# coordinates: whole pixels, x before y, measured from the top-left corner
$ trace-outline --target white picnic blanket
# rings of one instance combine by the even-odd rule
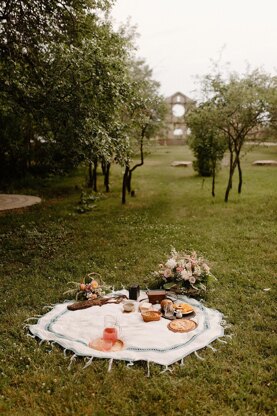
[[[145,323],[139,312],[123,313],[122,304],[108,304],[101,306],[94,306],[83,310],[69,311],[66,306],[71,302],[55,305],[52,310],[41,317],[36,324],[29,326],[30,332],[42,340],[53,341],[61,345],[64,349],[69,350],[80,356],[105,358],[123,360],[131,362],[139,360],[143,360],[164,365],[169,365],[208,345],[216,339],[224,335],[224,329],[221,324],[222,314],[216,310],[207,308],[199,301],[179,295],[178,300],[191,304],[195,312],[195,319],[198,325],[195,330],[185,333],[175,333],[166,328],[170,321],[163,318],[159,321]],[[121,336],[125,346],[121,351],[114,352],[106,351],[98,351],[87,346],[90,341],[101,337],[104,326],[104,318],[107,314],[116,316],[122,331]],[[129,294],[125,290],[113,293]],[[140,298],[145,298],[146,294],[142,292]]]

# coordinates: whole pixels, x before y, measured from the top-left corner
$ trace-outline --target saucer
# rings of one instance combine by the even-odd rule
[[[99,351],[108,352],[114,352],[121,351],[125,346],[124,342],[123,341],[119,339],[116,341],[115,342],[110,349],[107,349],[107,342],[102,338],[97,338],[97,339],[90,341],[88,345],[91,348]]]

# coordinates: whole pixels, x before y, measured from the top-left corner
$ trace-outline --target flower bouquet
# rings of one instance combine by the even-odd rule
[[[178,252],[172,247],[170,258],[163,264],[159,264],[159,271],[154,274],[161,279],[164,289],[180,294],[185,294],[191,296],[195,296],[200,295],[207,290],[208,281],[216,278],[210,273],[210,268],[203,258],[198,256],[195,251],[189,253],[183,252]]]
[[[73,287],[64,293],[68,295],[74,296],[76,300],[83,300],[96,299],[103,296],[106,293],[110,291],[110,287],[106,286],[102,281],[100,275],[97,273],[93,272],[88,274],[83,278],[81,282],[69,282]],[[96,280],[95,276],[98,276],[98,280]]]

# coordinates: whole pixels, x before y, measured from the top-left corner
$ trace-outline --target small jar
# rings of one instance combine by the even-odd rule
[[[176,318],[180,319],[181,317],[182,319],[182,312],[178,310],[176,312]]]

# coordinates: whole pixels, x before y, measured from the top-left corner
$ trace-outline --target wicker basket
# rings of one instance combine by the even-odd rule
[[[158,311],[146,311],[141,314],[141,315],[144,321],[144,322],[159,321],[161,317],[161,313]]]

